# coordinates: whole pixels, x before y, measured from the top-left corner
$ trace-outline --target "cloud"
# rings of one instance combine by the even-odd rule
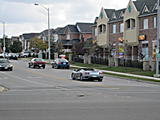
[[[53,28],[58,27],[62,27],[68,24],[74,24],[77,22],[94,22],[95,17],[98,16],[102,6],[105,8],[120,9],[126,7],[129,1],[130,0],[121,0],[120,4],[117,4],[117,0],[106,0],[108,1],[102,0],[0,0],[0,6],[1,4],[0,11],[0,21],[5,21],[8,25],[7,34],[11,36],[14,35],[19,35],[19,33],[23,33],[29,31],[35,32],[36,31],[41,31],[47,28],[47,11],[41,7],[39,6],[35,6],[34,3],[38,1],[39,3],[44,5],[45,6],[50,8],[50,13],[51,27]],[[0,35],[2,34],[0,29]]]

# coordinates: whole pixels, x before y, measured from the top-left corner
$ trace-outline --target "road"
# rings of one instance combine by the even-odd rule
[[[0,71],[0,84],[8,88],[9,90],[0,94],[0,120],[160,120],[160,85],[142,82],[134,81],[136,80],[123,79],[109,76],[105,75],[103,82],[98,82],[86,81],[86,82],[75,80],[71,80],[70,75],[72,70],[66,70],[52,69],[49,65],[44,69],[32,69],[27,67],[27,61],[21,61],[12,61],[14,65],[14,71]]]

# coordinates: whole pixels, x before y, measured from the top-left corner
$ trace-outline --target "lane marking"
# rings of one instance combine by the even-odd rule
[[[37,84],[45,86],[43,85],[51,86],[48,84],[42,83],[34,81],[33,81],[26,79],[25,79],[21,77],[7,74],[4,75],[6,75],[10,77],[11,77],[22,80],[28,82],[36,84]]]

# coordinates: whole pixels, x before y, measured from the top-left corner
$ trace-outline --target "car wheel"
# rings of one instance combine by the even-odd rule
[[[34,66],[33,64],[33,68],[36,68],[35,64]]]
[[[52,65],[52,68],[54,68],[54,65]]]
[[[102,82],[103,79],[100,79],[97,81]]]
[[[30,63],[28,67],[31,68],[31,67]]]
[[[9,68],[9,71],[12,71],[13,69],[14,68]]]
[[[58,65],[55,65],[55,68],[58,69],[59,69]]]
[[[45,69],[45,66],[43,66],[43,69]]]
[[[72,72],[71,76],[72,80],[75,80],[76,79],[74,74]]]
[[[80,76],[80,79],[82,82],[83,78],[82,73]]]

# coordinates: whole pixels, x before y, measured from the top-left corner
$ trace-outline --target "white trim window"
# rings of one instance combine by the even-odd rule
[[[143,29],[148,29],[148,19],[144,19],[143,22]]]
[[[157,28],[157,17],[154,17],[153,20],[154,25],[152,26],[155,28]]]
[[[70,34],[67,34],[67,40],[71,39],[70,38]]]
[[[120,26],[120,33],[124,32],[124,23],[121,23]]]
[[[116,24],[113,24],[113,28],[111,29],[113,29],[112,33],[116,33]]]

